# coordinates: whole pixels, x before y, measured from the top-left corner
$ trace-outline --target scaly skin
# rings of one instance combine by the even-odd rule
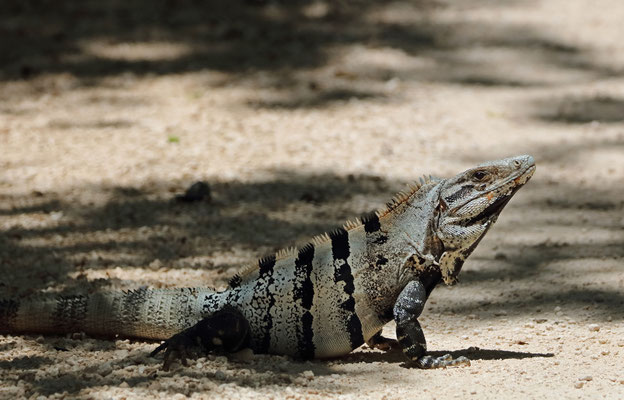
[[[483,164],[448,179],[425,179],[405,193],[401,193],[385,208],[359,221],[349,222],[342,228],[315,238],[303,248],[283,251],[261,260],[240,276],[233,278],[229,289],[218,293],[206,288],[147,289],[125,292],[104,292],[87,295],[0,300],[0,332],[64,333],[80,331],[99,336],[120,336],[150,339],[169,339],[153,353],[164,349],[166,367],[177,357],[183,360],[195,351],[234,351],[248,345],[256,352],[289,355],[302,358],[323,358],[345,355],[367,341],[372,345],[391,345],[378,335],[384,325],[392,319],[396,320],[398,344],[416,367],[429,368],[468,364],[465,358],[454,360],[447,356],[433,358],[427,355],[424,334],[417,320],[429,295],[438,283],[454,284],[464,262],[495,221],[511,197],[530,179],[536,167],[531,156],[519,156]]]

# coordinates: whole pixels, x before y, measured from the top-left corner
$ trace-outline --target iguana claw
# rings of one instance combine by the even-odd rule
[[[154,356],[165,349],[163,369],[167,371],[174,360],[180,360],[181,364],[187,367],[187,359],[196,357],[211,351],[232,353],[248,346],[250,332],[248,322],[240,312],[234,308],[228,306],[203,319],[194,325],[166,340],[149,355]]]
[[[415,361],[418,368],[426,369],[443,368],[455,366],[470,366],[471,364],[469,359],[463,356],[453,359],[450,354],[446,354],[439,357],[434,357],[427,355],[423,356],[419,358]]]

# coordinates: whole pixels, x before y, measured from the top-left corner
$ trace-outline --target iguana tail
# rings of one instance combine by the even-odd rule
[[[163,340],[198,322],[204,315],[203,306],[208,298],[219,295],[210,289],[184,288],[174,289],[142,289],[127,291],[98,292],[82,295],[41,295],[20,299],[0,299],[0,333],[48,333],[59,334],[81,332],[96,336],[116,336]]]

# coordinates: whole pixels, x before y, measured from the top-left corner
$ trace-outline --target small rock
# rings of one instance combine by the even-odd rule
[[[125,381],[123,382],[118,386],[121,388],[129,388],[129,384]]]
[[[154,271],[158,270],[163,267],[163,266],[162,262],[158,259],[155,259],[148,265],[149,269],[153,270]]]
[[[507,255],[501,252],[497,253],[496,253],[494,257],[497,260],[506,260],[508,258]]]
[[[297,385],[304,386],[306,386],[308,382],[308,381],[306,378],[300,376],[291,381]]]
[[[579,389],[583,387],[584,386],[584,382],[579,382],[581,381],[577,382],[574,385],[575,388]]]
[[[231,358],[236,361],[245,363],[252,362],[254,359],[254,355],[253,350],[249,348],[245,348],[231,355]]]
[[[97,369],[97,374],[103,377],[108,375],[113,371],[112,364],[109,362],[104,362],[104,363],[100,365]]]
[[[504,310],[500,310],[502,311],[498,311],[493,314],[496,316],[506,316],[508,313]]]
[[[223,356],[217,356],[214,361],[218,363],[221,363],[226,364],[228,361],[227,357]]]
[[[220,370],[217,370],[214,375],[216,379],[221,380],[225,380],[227,378],[227,374],[224,372]]]
[[[597,324],[589,324],[588,327],[589,330],[592,331],[596,332],[600,330],[600,326]]]
[[[592,376],[585,376],[580,378],[579,377],[579,381],[592,381]]]
[[[561,307],[560,306],[556,306],[554,309],[555,312],[557,312],[561,311]]]
[[[464,340],[468,340],[469,338],[469,336],[467,335],[462,335],[460,338]]]
[[[86,338],[86,334],[83,332],[75,332],[71,334],[71,339],[76,340],[83,340]]]
[[[128,357],[130,351],[123,349],[119,350],[116,350],[114,353],[116,358],[119,359],[123,359]]]
[[[50,218],[54,221],[59,221],[63,216],[63,212],[61,211],[55,211],[50,213]]]
[[[303,377],[309,380],[310,380],[314,379],[314,375],[313,371],[309,370],[302,372]]]
[[[191,185],[187,190],[184,195],[180,195],[176,196],[176,200],[183,202],[195,202],[205,200],[210,200],[211,196],[211,191],[209,186],[206,182],[198,181]]]

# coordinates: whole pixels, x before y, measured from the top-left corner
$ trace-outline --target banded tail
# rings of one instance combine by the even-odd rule
[[[141,289],[129,291],[121,291],[99,292],[81,295],[41,295],[20,299],[0,299],[0,333],[45,333],[59,334],[82,332],[96,336],[119,336],[160,340],[165,339],[195,324],[203,317],[202,308],[206,298],[217,294],[209,289],[185,288],[174,289]]]

